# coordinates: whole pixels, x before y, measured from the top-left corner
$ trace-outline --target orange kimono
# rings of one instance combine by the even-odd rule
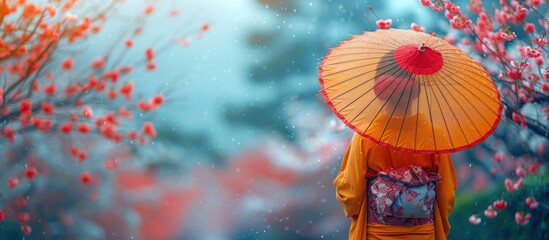
[[[337,199],[343,207],[345,215],[352,218],[349,234],[349,239],[431,239],[442,240],[448,237],[450,227],[448,218],[454,206],[454,200],[457,183],[452,163],[449,154],[416,154],[394,150],[378,145],[374,142],[355,133],[349,146],[343,158],[340,171],[334,181]],[[436,198],[434,208],[434,224],[428,224],[413,226],[396,226],[371,223],[367,223],[367,181],[366,174],[369,168],[375,172],[382,171],[391,167],[395,168],[406,167],[413,164],[420,166],[427,170],[438,172],[443,177],[436,188]]]

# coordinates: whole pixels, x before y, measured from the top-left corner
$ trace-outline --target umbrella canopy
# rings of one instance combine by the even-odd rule
[[[407,30],[390,29],[367,32],[343,42],[331,50],[324,58],[320,66],[319,79],[322,93],[329,106],[342,121],[357,133],[378,143],[396,149],[418,153],[439,153],[452,152],[469,148],[485,140],[495,129],[501,118],[502,106],[500,96],[496,86],[484,69],[475,61],[459,49],[446,41],[424,33]]]

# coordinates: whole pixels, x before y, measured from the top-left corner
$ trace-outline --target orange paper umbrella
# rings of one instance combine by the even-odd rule
[[[495,84],[483,68],[470,57],[456,47],[446,41],[427,34],[408,30],[391,29],[367,32],[343,42],[327,54],[320,66],[319,80],[321,85],[321,91],[330,107],[345,124],[361,135],[383,145],[401,150],[419,153],[436,153],[453,152],[471,147],[485,140],[495,129],[501,118],[502,105],[499,93]]]

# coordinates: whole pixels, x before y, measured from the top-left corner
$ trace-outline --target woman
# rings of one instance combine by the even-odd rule
[[[352,218],[348,239],[447,239],[450,228],[448,218],[454,206],[454,196],[457,184],[453,167],[449,154],[418,154],[396,150],[392,148],[379,145],[374,142],[355,133],[343,158],[340,171],[334,181],[337,200],[341,203],[346,216]],[[390,169],[409,167],[410,165],[419,166],[425,171],[438,173],[441,177],[435,189],[436,196],[432,208],[432,215],[426,218],[410,219],[378,216],[374,209],[376,204],[368,200],[372,195],[371,185],[378,173]],[[402,78],[386,77],[381,76],[375,80],[375,92],[380,101],[386,101],[372,124],[370,134],[376,134],[397,139],[401,136],[420,136],[414,139],[403,138],[396,141],[432,141],[446,137],[439,130],[433,129],[425,115],[416,113],[409,102],[416,100],[419,94],[419,83],[415,82],[413,77]],[[416,124],[416,128],[402,128],[402,126],[410,126]],[[399,98],[389,97],[395,94],[401,94]],[[416,131],[412,135],[403,131]],[[416,123],[427,123],[422,126]],[[421,136],[434,136],[423,138]]]

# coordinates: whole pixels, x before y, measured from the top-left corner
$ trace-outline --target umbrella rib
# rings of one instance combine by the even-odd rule
[[[412,82],[412,85],[406,106],[405,112],[404,115],[405,116],[407,115],[409,106],[413,92],[414,86],[415,86],[416,78],[417,75],[411,75],[410,77],[412,77],[413,76],[414,78]],[[399,141],[404,125],[404,120],[403,120],[400,128],[399,131],[395,145],[397,148],[398,146]],[[408,79],[407,83],[407,85],[409,81]],[[418,114],[416,111],[416,115]]]
[[[383,36],[378,39],[377,39],[370,41],[358,41],[356,42],[367,43],[373,42],[377,40],[378,45],[383,46],[387,46],[386,43],[388,42],[382,40],[384,39],[388,39],[393,40],[393,41],[389,43],[393,45],[391,46],[397,47],[401,46],[403,43],[402,41],[396,40],[389,36]]]
[[[436,139],[434,125],[430,104],[428,91],[427,90],[426,81],[423,81],[423,85],[426,96],[427,108],[429,110],[429,114],[431,125],[433,138],[433,142],[435,150],[435,152],[438,151],[436,143],[437,142]]]
[[[469,114],[467,114],[465,110],[461,104],[459,104],[459,101],[455,98],[453,94],[450,94],[450,95],[454,100],[460,108],[465,114],[464,114],[468,119],[471,124],[475,129],[479,135],[479,136],[483,136],[483,135],[477,127],[473,120],[471,119]],[[447,91],[450,92],[450,91],[447,87],[447,85],[451,85],[454,89],[454,91],[461,95],[469,104],[471,106],[476,110],[479,115],[481,115],[477,108],[472,104],[468,98],[463,95],[464,94],[453,86],[455,85],[449,84],[442,84]],[[444,72],[444,75],[449,78],[453,78],[452,77],[446,74],[446,72]],[[448,82],[449,81],[444,78],[441,78],[445,80],[444,81]],[[483,120],[487,121],[486,119]]]
[[[460,130],[466,141],[468,146],[470,143],[470,142],[467,137],[461,125],[461,124],[456,115],[453,108],[451,107],[449,102],[445,95],[442,91],[439,85],[440,84],[435,84],[441,95],[444,101],[450,110],[460,129]],[[447,94],[448,92],[450,96],[452,96],[451,92],[445,87]],[[456,105],[461,106],[459,103]],[[465,115],[467,115],[466,113]],[[455,102],[455,99],[454,100]]]
[[[473,84],[469,83],[475,89],[481,92],[487,97],[491,98],[492,96],[488,95],[485,90],[489,90],[491,92],[499,95],[499,93],[495,87],[482,84]],[[475,80],[476,79],[472,76],[464,73],[462,72],[465,72],[462,67],[460,70],[455,69],[452,67],[447,67],[446,70],[449,74],[449,75],[456,76],[461,76],[466,77],[471,80]],[[478,77],[490,79],[486,75],[482,76],[484,75],[474,74]],[[498,103],[497,100],[493,99],[494,103]],[[480,85],[482,88],[477,87],[477,85]],[[459,83],[459,82],[460,81],[456,82]]]
[[[491,109],[485,102],[478,98],[478,96],[470,91],[468,88],[460,84],[460,82],[455,79],[454,78],[455,75],[451,75],[447,74],[447,71],[441,71],[441,75],[442,73],[447,76],[451,81],[455,82],[462,87],[467,90],[470,94],[474,96],[488,108]],[[455,90],[467,101],[484,120],[489,126],[491,124],[478,109],[470,100],[470,99],[465,96],[461,91],[459,91],[454,87]],[[493,113],[497,116],[498,114],[492,111],[492,113]],[[447,85],[454,86],[453,84],[449,84]],[[448,81],[450,80],[445,80]]]
[[[337,86],[346,82],[352,80],[356,78],[372,72],[376,71],[376,70],[385,68],[392,65],[394,69],[397,65],[393,63],[390,63],[383,66],[384,67],[379,67],[379,68],[364,72],[357,75],[336,83],[330,86],[325,87],[327,88],[331,88]],[[361,66],[363,67],[366,66],[370,66],[370,64],[366,65]],[[382,61],[385,62],[392,62],[390,61]],[[327,76],[321,76],[324,78]]]
[[[351,53],[341,54],[337,55],[333,55],[331,54],[324,57],[324,59],[335,57],[351,56],[354,55],[368,55],[372,54],[372,55],[376,54],[383,55],[387,54],[389,52],[353,52]],[[340,50],[338,49],[338,51],[342,51]]]
[[[498,115],[488,104],[480,99],[476,94],[472,93],[470,89],[462,85],[461,82],[451,77],[451,80],[457,84],[465,88],[470,93],[473,95],[489,109],[493,114]],[[496,100],[492,98],[492,96],[487,95],[483,90],[485,89],[481,89],[477,88],[475,84],[469,83],[468,84],[468,85],[479,91],[484,94],[484,95],[490,99],[495,103],[499,105],[500,103]],[[457,74],[448,70],[442,70],[442,72],[450,73],[452,74],[447,74],[445,75],[459,77]],[[463,75],[469,77],[469,79],[475,80],[471,78],[467,75]]]
[[[399,105],[403,95],[404,95],[404,91],[405,87],[404,87],[400,94],[399,98],[396,104],[395,105],[393,110],[389,118],[389,120],[386,124],[381,134],[380,139],[382,139],[385,132],[398,106]],[[415,57],[419,54],[416,53],[419,51],[416,51],[412,59],[416,60],[412,66],[414,66],[412,70],[413,71],[408,71],[409,75],[407,78],[407,82],[406,82],[405,86],[407,86],[413,74],[416,65],[419,60],[419,57]],[[402,126],[399,130],[399,134],[396,141],[395,146],[396,148],[398,145],[398,143],[402,129]],[[391,94],[388,99],[390,99],[394,93],[395,91],[400,85],[403,81],[401,80]],[[409,102],[408,100],[407,105],[407,106],[405,110],[404,118],[405,118],[408,108]],[[403,118],[402,125],[403,125],[404,121],[405,120]],[[410,93],[409,100],[410,100],[411,95]],[[413,90],[413,85],[412,88]]]
[[[416,113],[416,124],[414,140],[414,151],[418,150],[417,149],[417,135],[419,128],[419,116],[420,102],[420,97],[419,97],[421,93],[421,80],[420,78],[418,81],[418,97]],[[419,77],[421,78],[421,76]]]
[[[332,97],[332,101],[341,96],[355,89],[356,89],[367,82],[371,81],[384,74],[395,69],[397,67],[393,67],[393,68],[380,74],[375,76],[372,78],[368,80],[363,82],[360,84],[333,98]],[[375,88],[379,83],[376,85],[375,83],[374,86],[372,88],[362,94],[357,98],[339,110],[339,111],[343,111],[344,110],[355,102],[359,99],[363,97]],[[354,121],[363,111],[361,111],[358,115],[353,118],[350,122]],[[370,104],[374,102],[373,99],[365,108],[369,107]],[[405,71],[400,71],[399,75],[403,72]],[[384,91],[383,89],[382,92]]]
[[[454,67],[460,68],[461,71],[464,68],[475,70],[482,70],[482,68],[478,68],[474,66],[460,63],[460,66],[451,63],[448,65],[450,65]],[[479,84],[482,86],[490,89],[492,92],[500,94],[499,93],[499,92],[491,86],[483,84]],[[485,75],[479,74],[475,71],[472,73],[478,77],[480,77],[484,78],[488,76],[489,75]],[[459,74],[462,75],[467,76],[471,78],[471,76],[467,74]],[[470,71],[462,71],[465,72],[472,72]],[[455,69],[453,68],[448,68],[453,70]],[[466,66],[465,67],[461,67],[464,66]],[[453,71],[452,73],[454,73]]]
[[[352,70],[353,70],[364,67],[381,63],[390,62],[393,60],[391,59],[387,59],[389,60],[379,61],[381,62],[376,62],[369,64],[362,65],[350,68],[345,69],[335,72],[330,73],[325,75],[323,75],[323,79],[324,78],[337,74]],[[357,75],[359,76],[363,75],[362,73],[361,75]],[[331,86],[329,87],[334,87],[332,86]]]
[[[372,121],[370,121],[370,123],[362,133],[363,136],[367,130],[368,132],[369,127],[371,126],[373,122],[377,117],[386,104],[387,103],[386,100],[374,117]],[[354,117],[353,120],[355,119],[362,114],[365,109],[369,107],[370,104],[374,102],[375,98],[368,104],[368,105],[359,112],[359,114]],[[382,93],[390,87],[395,81],[389,83],[385,88],[381,90],[380,94]],[[400,78],[400,75],[403,73],[409,73],[408,71],[402,70],[398,73],[397,77]],[[389,97],[390,98],[394,93],[396,89],[395,87]],[[400,80],[397,85],[397,88],[400,83]],[[376,85],[371,89],[374,89]]]
[[[392,40],[392,41],[395,45],[396,46],[401,46],[405,43],[401,41],[393,38],[390,36],[386,36],[386,38]]]
[[[370,41],[346,41],[345,44],[361,43],[362,44],[374,44],[380,46],[385,47],[387,48],[379,48],[382,49],[386,49],[391,50],[395,48],[400,46],[399,44],[395,44],[391,43],[393,45],[389,45],[385,44],[388,42],[379,42],[370,39]]]
[[[396,104],[389,117],[389,119],[385,125],[383,130],[381,134],[379,139],[381,140],[382,139],[385,132],[400,102],[404,93],[404,91],[402,91]],[[400,85],[403,81],[399,81],[397,86],[395,88],[391,94],[388,98],[389,99],[391,99],[394,94],[396,90]],[[407,72],[404,78],[407,76],[408,81],[407,79],[406,85],[409,81],[411,76],[413,75],[412,72],[405,71]],[[384,107],[387,102],[387,100],[380,110],[381,111]],[[396,147],[398,143],[398,139],[396,143],[395,142],[395,147]],[[400,135],[400,130],[399,133]]]
[[[452,149],[455,149],[454,143],[453,143],[452,139],[451,135],[452,136],[448,128],[447,121],[444,113],[442,110],[439,99],[438,98],[435,93],[433,88],[431,88],[431,89],[433,93],[433,97],[435,98],[435,102],[436,102],[441,114],[442,118],[443,118],[443,122],[447,132],[450,143],[452,147]]]
[[[435,49],[440,52],[440,50],[436,48],[440,47],[438,46],[443,46],[448,44],[448,42],[444,40],[440,40],[433,37],[429,37],[431,38],[428,40],[433,40],[433,43],[437,43],[437,45],[429,46],[433,49]]]
[[[380,57],[373,57],[369,58],[365,58],[355,59],[344,61],[336,62],[322,65],[324,66],[322,67],[326,66],[329,66],[338,65],[338,64],[354,62],[367,60],[380,59]],[[380,62],[375,62],[378,63]]]

